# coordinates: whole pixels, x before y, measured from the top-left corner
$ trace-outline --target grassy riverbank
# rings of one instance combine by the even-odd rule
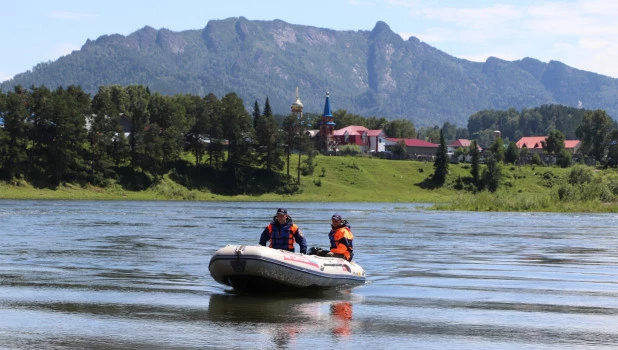
[[[339,157],[317,156],[314,175],[301,176],[301,193],[286,195],[271,193],[256,196],[248,195],[224,196],[205,191],[190,190],[172,181],[167,177],[160,183],[145,191],[135,192],[123,190],[119,185],[104,189],[90,186],[84,188],[72,185],[65,185],[53,190],[35,188],[26,183],[15,185],[0,183],[0,198],[9,199],[104,199],[153,200],[254,201],[304,201],[397,202],[446,202],[456,191],[445,188],[434,190],[422,189],[417,185],[433,173],[433,164],[424,162],[394,161],[361,157]],[[294,161],[290,169],[291,176],[296,177],[297,169]]]
[[[585,212],[618,212],[618,206],[614,203],[602,203],[594,198],[589,200],[565,201],[558,200],[557,187],[570,174],[570,169],[527,166],[515,167],[507,165],[502,167],[502,185],[496,193],[481,192],[477,194],[457,189],[465,186],[470,177],[470,164],[451,164],[446,186],[435,189],[425,185],[425,181],[434,171],[432,162],[395,161],[362,157],[338,157],[318,156],[315,161],[316,167],[313,175],[301,177],[301,193],[290,195],[280,195],[272,193],[255,196],[242,195],[236,196],[224,196],[204,191],[189,190],[166,178],[159,184],[145,191],[136,192],[126,191],[117,185],[106,189],[89,186],[84,188],[71,185],[65,185],[53,190],[36,188],[24,183],[13,185],[0,183],[0,198],[9,199],[133,200],[188,200],[211,201],[266,201],[284,202],[288,201],[361,202],[424,202],[435,203],[437,209],[450,210],[513,211],[562,211]],[[291,173],[296,175],[296,168],[291,166]]]

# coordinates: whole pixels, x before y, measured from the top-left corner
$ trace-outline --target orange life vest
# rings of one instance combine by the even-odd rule
[[[295,224],[291,224],[287,223],[281,226],[270,223],[268,226],[268,231],[270,235],[270,243],[269,247],[276,249],[280,249],[294,252],[294,235],[298,230],[298,226]]]
[[[349,227],[345,221],[343,226],[336,229],[334,228],[330,231],[329,236],[330,241],[331,245],[330,248],[330,252],[337,254],[343,255],[347,261],[351,261],[353,257],[353,235]]]

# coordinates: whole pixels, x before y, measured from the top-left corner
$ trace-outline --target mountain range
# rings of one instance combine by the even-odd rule
[[[209,21],[203,29],[176,32],[147,26],[127,36],[114,34],[87,41],[81,48],[52,62],[40,63],[32,69],[0,84],[0,90],[7,92],[18,84],[25,87],[44,85],[52,89],[61,86],[78,85],[93,96],[100,86],[141,84],[163,94],[190,94],[203,96],[212,92],[220,98],[228,92],[234,92],[243,99],[248,110],[252,110],[255,100],[262,106],[268,96],[273,113],[288,115],[298,87],[305,112],[321,114],[327,91],[333,111],[340,109],[367,117],[410,120],[417,126],[441,126],[445,121],[465,128],[470,115],[481,110],[514,108],[518,110],[552,104],[605,110],[612,117],[618,116],[618,79],[573,68],[557,61],[545,63],[533,58],[509,61],[491,57],[484,62],[474,62],[454,57],[412,37],[405,41],[380,20],[371,31],[341,31],[287,23],[281,20],[259,21],[240,17]]]

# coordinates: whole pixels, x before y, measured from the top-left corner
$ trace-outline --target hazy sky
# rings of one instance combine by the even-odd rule
[[[480,62],[491,56],[511,61],[531,57],[546,62],[556,60],[576,68],[618,78],[618,0],[521,0],[513,1],[455,0],[431,1],[409,0],[196,0],[149,0],[108,0],[104,1],[42,0],[16,1],[3,0],[0,9],[0,21],[4,30],[0,38],[0,82],[9,79],[16,74],[30,70],[38,63],[52,61],[81,48],[87,39],[95,39],[103,35],[118,34],[127,35],[148,25],[157,29],[165,28],[175,31],[203,29],[209,20],[243,16],[250,20],[267,20],[280,19],[289,23],[341,30],[372,30],[378,20],[386,22],[392,30],[406,39],[412,35],[452,56]]]

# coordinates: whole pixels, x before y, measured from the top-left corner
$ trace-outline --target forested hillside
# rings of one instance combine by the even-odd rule
[[[163,95],[190,94],[203,97],[211,93],[220,98],[233,91],[244,101],[247,111],[255,101],[264,101],[267,96],[275,114],[288,115],[297,86],[306,112],[320,114],[326,91],[330,91],[333,108],[368,117],[409,120],[419,127],[430,127],[448,122],[459,127],[465,127],[471,114],[484,110],[532,109],[542,105],[558,104],[589,109],[603,109],[611,116],[618,117],[618,80],[597,74],[575,69],[556,61],[546,63],[530,58],[510,62],[495,58],[479,63],[456,58],[424,43],[414,37],[404,41],[383,22],[377,22],[372,31],[341,31],[291,24],[281,21],[251,21],[242,17],[209,21],[205,28],[179,32],[145,27],[127,36],[111,34],[87,41],[81,49],[52,62],[39,64],[32,70],[18,75],[0,85],[3,92],[12,91],[15,86],[32,87],[45,86],[53,90],[57,87],[80,86],[84,92],[94,95],[100,86],[119,85],[142,85]]]

